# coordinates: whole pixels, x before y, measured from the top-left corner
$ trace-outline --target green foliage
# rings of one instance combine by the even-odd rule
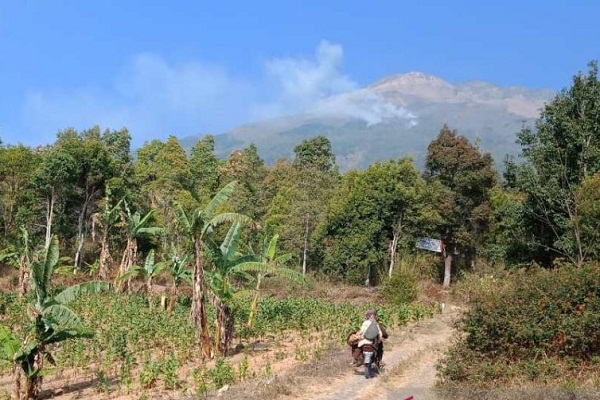
[[[294,162],[294,166],[300,169],[313,169],[321,172],[330,173],[332,172],[337,173],[337,169],[336,160],[329,139],[325,136],[317,136],[305,140],[294,148],[295,157]]]
[[[417,287],[418,280],[414,273],[402,271],[398,271],[393,273],[392,277],[385,280],[381,288],[381,292],[386,302],[394,305],[407,304],[416,300],[418,292]]]
[[[471,144],[466,137],[444,125],[437,137],[428,145],[425,176],[430,186],[435,189],[436,198],[435,207],[440,217],[437,228],[437,237],[441,238],[444,245],[445,267],[443,285],[447,288],[451,283],[454,252],[464,253],[467,263],[472,261],[479,247],[483,244],[490,217],[490,206],[489,202],[490,192],[495,183],[496,173],[493,167],[493,159],[489,153],[482,153],[478,147]]]
[[[512,272],[504,277],[498,277],[498,285],[494,285],[491,281],[480,290],[471,294],[472,305],[461,324],[464,340],[459,342],[448,354],[441,368],[446,380],[479,380],[483,374],[491,379],[507,379],[512,373],[516,376],[528,376],[530,380],[543,381],[551,377],[555,378],[564,372],[564,367],[571,362],[579,370],[584,369],[593,358],[600,356],[600,324],[600,265],[582,267],[562,266],[552,270],[537,268]]]
[[[321,244],[317,256],[322,257],[323,271],[351,283],[360,284],[368,280],[373,283],[380,279],[375,273],[390,262],[389,246],[396,235],[399,248],[408,248],[413,246],[415,237],[427,234],[436,216],[430,212],[432,207],[428,206],[428,195],[425,185],[411,159],[407,159],[374,164],[362,172],[354,171],[345,175],[341,185],[329,204],[324,221],[317,229],[315,241]]]
[[[15,334],[0,324],[0,357],[13,363],[14,367],[21,368],[25,378],[25,383],[23,391],[19,396],[30,397],[37,397],[41,388],[41,380],[43,365],[43,359],[47,359],[52,364],[56,363],[50,351],[55,345],[71,339],[91,337],[91,335],[84,327],[79,317],[67,304],[71,302],[86,292],[95,293],[111,288],[109,284],[102,282],[86,282],[82,284],[66,288],[56,295],[52,296],[51,279],[59,258],[59,247],[58,240],[54,235],[47,246],[29,262],[28,268],[31,274],[31,300],[27,307],[27,314],[31,322],[26,325],[23,332],[15,332],[22,334],[24,338],[17,338]]]
[[[159,361],[152,360],[149,354],[150,353],[146,353],[144,359],[143,365],[141,369],[139,374],[139,378],[140,384],[143,389],[147,389],[153,387],[157,382],[161,373],[161,369]]]
[[[209,201],[217,192],[219,185],[219,161],[214,153],[215,145],[215,138],[211,135],[207,135],[198,140],[191,150],[189,159],[190,171],[192,175],[193,183],[193,187],[196,193],[197,198],[203,203]]]
[[[264,161],[259,157],[257,148],[252,144],[245,149],[233,152],[229,156],[225,163],[221,166],[220,175],[220,180],[226,182],[234,180],[238,182],[235,194],[230,200],[230,205],[235,212],[248,216],[255,220],[261,220],[266,211],[266,204],[262,203],[264,199],[261,195],[261,184],[266,175],[266,169],[264,165]]]
[[[208,371],[208,375],[209,375],[213,383],[217,389],[229,384],[234,383],[235,377],[233,369],[231,365],[227,362],[225,358],[219,356],[216,359],[214,367]]]
[[[514,185],[526,194],[523,226],[527,233],[524,237],[536,251],[530,255],[548,266],[556,257],[563,257],[580,264],[598,251],[597,232],[591,233],[584,225],[590,222],[581,220],[577,194],[579,186],[588,178],[600,171],[600,125],[597,120],[600,113],[600,82],[598,78],[598,67],[596,62],[591,62],[587,74],[580,73],[573,77],[572,86],[561,91],[552,102],[546,104],[537,122],[535,131],[526,127],[517,136],[522,147],[522,154],[527,161],[524,165],[510,164]],[[599,220],[595,219],[592,225],[597,226]]]

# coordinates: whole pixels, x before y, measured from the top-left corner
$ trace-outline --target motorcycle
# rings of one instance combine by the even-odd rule
[[[350,348],[351,354],[353,359],[353,363],[352,363],[354,367],[359,367],[364,365],[364,358],[363,349],[357,345],[363,338],[355,332],[351,332],[347,337],[346,342]],[[382,362],[383,350],[383,343],[384,342],[380,341],[377,346],[377,351],[375,351],[372,357],[371,362],[371,366],[377,373],[381,373],[384,367],[384,363]],[[387,339],[387,334],[383,336]]]

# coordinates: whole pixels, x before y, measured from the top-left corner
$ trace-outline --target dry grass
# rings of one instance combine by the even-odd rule
[[[315,298],[319,298],[338,303],[364,304],[369,303],[378,303],[382,302],[382,298],[379,292],[378,288],[363,286],[348,285],[319,274],[309,274],[307,277],[307,284],[303,285],[295,283],[292,284],[284,278],[278,277],[271,277],[265,280],[262,287],[263,293],[273,295],[281,298],[286,297],[302,297],[307,296]]]
[[[349,352],[347,347],[343,347],[338,344],[329,343],[319,360],[312,360],[295,366],[288,370],[283,374],[265,378],[256,379],[238,384],[223,392],[219,397],[224,400],[252,400],[257,399],[268,400],[272,400],[291,395],[300,388],[307,386],[312,381],[317,379],[323,381],[338,376],[340,371],[347,371],[350,360]],[[213,398],[217,395],[217,391],[201,396],[196,396],[186,397],[186,399],[196,399]]]

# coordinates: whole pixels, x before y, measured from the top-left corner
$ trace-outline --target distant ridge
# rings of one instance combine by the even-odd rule
[[[423,166],[428,143],[436,137],[441,127],[447,124],[473,141],[477,140],[482,150],[491,152],[499,168],[506,154],[518,155],[519,149],[515,142],[517,132],[524,126],[532,126],[545,102],[551,100],[557,93],[552,90],[534,90],[523,87],[499,87],[483,81],[473,81],[457,84],[452,84],[438,77],[419,72],[411,72],[383,78],[367,87],[328,98],[302,113],[288,117],[266,120],[239,126],[216,137],[216,153],[224,159],[233,151],[254,143],[267,164],[271,164],[279,157],[293,158],[293,148],[303,140],[316,135],[324,135],[329,138],[341,169],[364,168],[373,162],[412,156],[418,166]],[[184,146],[190,147],[198,140],[198,136],[181,139]]]

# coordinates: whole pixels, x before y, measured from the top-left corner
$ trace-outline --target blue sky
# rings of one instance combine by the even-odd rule
[[[71,126],[82,130],[95,124],[116,129],[129,127],[135,147],[150,139],[210,133],[218,134],[242,123],[296,113],[329,96],[361,88],[387,75],[417,71],[433,74],[454,83],[472,80],[485,80],[497,85],[560,89],[569,85],[573,74],[585,69],[589,60],[597,59],[600,48],[600,1],[378,1],[154,1],[56,1],[0,0],[0,137],[5,144],[39,145],[54,142],[57,131]]]

